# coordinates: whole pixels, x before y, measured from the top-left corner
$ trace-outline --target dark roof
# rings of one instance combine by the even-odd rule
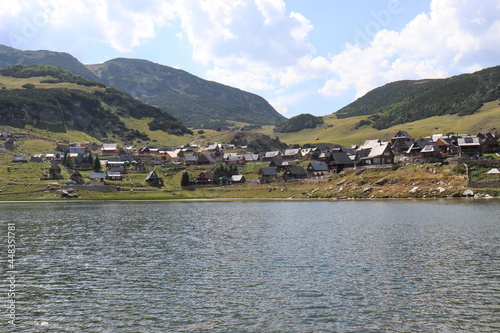
[[[344,151],[332,151],[330,155],[330,161],[334,161],[335,164],[353,164],[353,162],[349,157]]]
[[[322,162],[310,162],[308,166],[308,170],[309,169],[313,171],[328,171],[328,167],[326,163]]]
[[[264,167],[260,169],[259,174],[261,174],[265,176],[277,176],[277,172],[275,168],[271,167]]]
[[[287,166],[287,171],[289,174],[296,175],[307,175],[307,174],[306,170],[302,167],[298,166],[289,166],[288,168]]]

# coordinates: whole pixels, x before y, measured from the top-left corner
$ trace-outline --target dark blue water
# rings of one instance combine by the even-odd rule
[[[500,201],[438,201],[282,202],[242,202],[74,203],[0,204],[1,262],[2,271],[0,332],[500,332]],[[7,230],[9,223],[16,228],[15,297],[9,297]],[[9,302],[15,300],[15,327],[9,322]]]

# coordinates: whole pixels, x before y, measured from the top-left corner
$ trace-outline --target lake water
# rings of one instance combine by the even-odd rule
[[[124,202],[2,203],[0,207],[1,247],[0,332],[500,332],[500,202],[496,200],[437,200],[430,201],[285,202],[164,202],[146,203]],[[8,239],[15,239],[14,273],[9,267]],[[8,226],[15,226],[15,235],[8,236]],[[9,321],[12,314],[16,317],[14,327]],[[15,296],[9,297],[9,288],[15,289]],[[12,274],[15,278],[15,286],[9,283]],[[15,310],[7,308],[13,299]]]

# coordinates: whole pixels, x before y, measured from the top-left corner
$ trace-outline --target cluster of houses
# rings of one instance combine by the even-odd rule
[[[281,151],[259,151],[247,152],[248,147],[221,143],[213,143],[203,147],[195,145],[183,145],[173,148],[161,148],[154,146],[146,146],[140,149],[130,146],[120,147],[114,143],[99,144],[95,143],[58,145],[55,153],[35,155],[29,159],[23,156],[16,156],[11,162],[32,162],[51,161],[51,167],[48,178],[57,179],[61,176],[57,166],[65,158],[69,158],[80,167],[92,168],[92,154],[101,157],[105,171],[92,173],[88,177],[95,181],[110,180],[121,180],[125,172],[149,172],[145,183],[155,186],[163,186],[163,180],[156,174],[156,166],[214,166],[218,164],[229,166],[240,166],[253,162],[268,163],[268,166],[260,168],[258,175],[258,183],[266,183],[279,180],[290,181],[321,177],[329,173],[338,173],[346,169],[377,167],[392,167],[395,163],[395,156],[410,159],[418,159],[424,162],[433,162],[452,156],[467,159],[481,159],[484,153],[499,153],[500,149],[497,135],[490,133],[474,135],[463,134],[447,135],[437,134],[421,139],[414,139],[406,131],[398,131],[389,141],[367,140],[360,146],[342,147],[322,151],[316,147],[288,149]],[[212,171],[203,171],[191,181],[198,185],[213,184]],[[14,136],[10,133],[1,132],[1,137],[4,141],[0,149],[7,150],[15,147]],[[239,183],[247,181],[241,174],[219,179],[220,183]],[[81,175],[76,171],[72,178],[75,183],[82,183]],[[306,159],[309,163],[303,163]]]

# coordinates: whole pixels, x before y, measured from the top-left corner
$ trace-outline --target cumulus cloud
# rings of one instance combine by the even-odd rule
[[[356,97],[360,97],[370,90],[385,83],[403,79],[415,79],[444,77],[456,72],[466,72],[494,65],[500,57],[500,4],[495,0],[474,1],[470,0],[432,0],[429,13],[419,15],[398,32],[394,31],[382,30],[375,35],[368,46],[363,48],[358,45],[348,44],[342,52],[329,58],[332,76],[319,91],[323,94],[337,96],[354,87],[356,91]],[[481,57],[485,52],[489,53],[487,58]]]

